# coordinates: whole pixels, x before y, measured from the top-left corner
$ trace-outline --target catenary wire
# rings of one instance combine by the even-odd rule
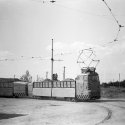
[[[124,26],[120,24],[114,13],[113,13],[111,8],[109,7],[108,3],[104,0],[102,0],[110,12],[111,15],[115,21],[118,27],[118,30],[115,36],[112,41],[108,42],[105,43],[100,46],[105,47],[109,45],[107,44],[112,44],[113,42],[117,42],[118,40],[119,35],[122,27],[124,27]],[[85,11],[82,11],[78,9],[76,9],[69,7],[63,5],[59,3],[61,1],[59,0],[54,0],[53,4],[54,2],[54,4],[65,8],[68,9],[74,10],[81,13],[87,14],[93,16],[99,16],[103,17],[105,15],[99,15]],[[50,2],[52,2],[51,0]]]

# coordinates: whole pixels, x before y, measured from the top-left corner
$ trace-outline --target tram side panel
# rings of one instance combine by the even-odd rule
[[[27,84],[29,83],[20,81],[18,82],[13,82],[14,85],[13,90],[14,88],[14,93],[13,93],[15,97],[24,97],[28,95],[28,89]]]
[[[66,98],[64,97],[69,98],[75,98],[75,80],[74,82],[68,81],[63,81],[59,82],[53,82],[52,95],[54,97],[61,97]]]
[[[51,89],[49,88],[33,88],[33,96],[42,96],[51,97]]]
[[[52,82],[54,83],[50,82],[34,82],[33,85],[33,96],[37,96],[41,97],[39,96],[43,97],[41,96],[46,97],[58,97],[56,98],[60,97],[64,97],[64,98],[66,97],[71,98],[75,98],[75,81],[73,82],[69,82],[65,81],[67,82],[61,81],[62,82],[58,81],[54,82],[56,81]]]
[[[94,99],[99,99],[100,97],[100,84],[99,77],[97,73],[93,74],[95,75],[90,74],[88,79],[89,83],[89,89],[91,90],[91,94],[90,92],[91,96],[90,94],[91,98]]]
[[[5,82],[0,82],[0,97],[12,97],[13,95],[13,83]]]
[[[40,96],[43,97],[41,96],[46,97],[51,97],[51,82],[34,82],[33,85],[33,96]]]

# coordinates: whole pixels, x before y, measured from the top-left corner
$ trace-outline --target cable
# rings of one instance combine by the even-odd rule
[[[105,0],[102,0],[110,12],[111,15],[115,21],[118,27],[118,30],[113,40],[102,45],[100,46],[105,47],[109,44],[114,43],[112,42],[117,42],[118,40],[119,35],[122,27],[124,27],[124,26],[120,24],[118,20],[115,16],[115,14],[114,14],[109,6]],[[75,9],[75,11],[82,13],[88,14],[92,16],[104,16],[102,15],[97,15],[93,13],[82,11],[78,9]],[[57,3],[58,2],[60,1],[55,1],[53,2],[57,2],[53,4],[55,4],[58,5],[67,9],[74,10],[74,8],[64,6],[64,5]]]
[[[15,61],[28,60],[34,59],[45,60],[49,60],[47,59],[44,57],[45,58],[38,56],[40,57],[33,57],[35,56],[30,57],[20,56],[20,57],[16,59],[17,58],[13,59],[9,59],[9,58],[4,59],[0,59],[0,61]]]
[[[75,12],[88,15],[92,16],[96,17],[95,16],[99,18],[103,18],[102,17],[105,19],[112,20],[104,15],[100,15],[90,12],[86,11],[82,11],[82,10],[70,7],[68,7],[59,3],[55,3],[55,5],[62,7],[66,9],[68,9],[72,11],[76,11]]]
[[[116,23],[118,26],[118,31],[114,39],[113,40],[113,41],[107,43],[107,44],[110,43],[108,44],[118,41],[118,37],[122,27],[125,27],[121,25],[117,19],[109,6],[105,0],[102,0],[110,12],[110,13],[114,19]]]

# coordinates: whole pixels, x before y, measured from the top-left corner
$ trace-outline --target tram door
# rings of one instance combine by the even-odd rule
[[[89,95],[88,86],[88,75],[79,75],[78,77],[77,75],[76,82],[76,98],[79,100],[85,100],[89,99]]]

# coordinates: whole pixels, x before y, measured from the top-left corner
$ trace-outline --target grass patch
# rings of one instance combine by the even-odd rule
[[[101,97],[108,98],[125,98],[125,88],[121,88],[115,87],[109,86],[111,87],[108,87],[104,88],[106,87],[101,87]]]

